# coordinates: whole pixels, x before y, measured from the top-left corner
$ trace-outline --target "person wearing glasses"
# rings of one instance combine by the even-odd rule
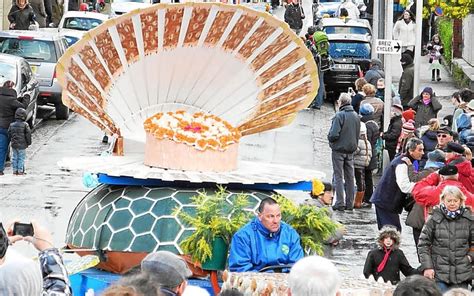
[[[451,130],[448,126],[442,126],[438,129],[437,134],[437,142],[436,149],[439,149],[444,151],[447,147],[448,143],[453,142],[454,140],[453,134]]]

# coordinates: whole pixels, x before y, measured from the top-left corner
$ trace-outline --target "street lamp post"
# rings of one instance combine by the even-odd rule
[[[416,0],[416,29],[415,47],[414,54],[414,68],[413,97],[416,97],[419,93],[419,86],[420,88],[419,82],[420,74],[421,54],[422,32],[422,20],[423,0]]]
[[[384,110],[383,131],[385,131],[389,124],[391,111],[392,99],[391,84],[392,86],[392,60],[391,56],[385,56],[385,83],[384,106]],[[390,40],[392,39],[393,25],[393,0],[387,0],[385,8],[386,9],[385,20],[385,35],[384,39]],[[388,154],[384,151],[383,164],[383,168],[385,169],[389,163]]]

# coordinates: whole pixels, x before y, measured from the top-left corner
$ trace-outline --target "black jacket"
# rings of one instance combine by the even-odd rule
[[[395,150],[397,146],[399,136],[400,136],[402,128],[402,119],[401,114],[400,116],[396,116],[391,118],[390,121],[387,131],[383,133],[382,139],[385,140],[385,148],[388,150],[393,149]]]
[[[26,111],[22,108],[17,108],[15,115],[15,122],[11,123],[8,130],[8,134],[10,139],[12,148],[22,150],[27,148],[31,143],[31,131],[28,124],[25,122],[26,116]]]
[[[341,106],[340,110],[336,113],[334,118],[332,120],[332,124],[327,137],[329,142],[329,145],[333,151],[341,153],[350,154],[354,153],[358,146],[358,142],[360,131],[360,119],[358,114],[354,110],[352,106],[349,104],[347,105]]]
[[[298,5],[291,4],[287,6],[284,16],[284,19],[291,29],[302,29],[303,25],[303,24],[302,20],[304,15],[303,10],[303,8],[299,5]]]
[[[415,65],[412,64],[405,66],[402,73],[399,84],[399,91],[401,102],[404,108],[408,105],[409,102],[413,99],[414,83],[414,66]]]
[[[419,274],[419,271],[411,266],[402,251],[398,249],[394,249],[389,256],[389,258],[383,270],[379,273],[377,272],[377,268],[384,258],[385,252],[379,247],[370,251],[369,250],[365,263],[363,273],[366,278],[369,278],[370,275],[374,276],[376,281],[381,276],[385,282],[389,281],[393,284],[397,284],[400,280],[400,270],[405,276],[409,276],[415,274]]]
[[[22,108],[26,109],[29,103],[29,99],[20,98],[22,99],[17,99],[17,94],[15,90],[10,88],[0,87],[0,128],[8,129],[10,124],[14,121],[17,108]]]
[[[459,216],[455,219],[448,218],[438,207],[436,207],[424,226],[418,244],[418,251],[422,269],[435,269],[435,279],[450,284],[459,284],[467,281],[471,281],[472,265],[467,256],[469,255],[474,259],[474,252],[470,250],[474,236],[474,230],[473,219],[471,211],[467,209]]]
[[[367,169],[373,170],[377,168],[378,166],[378,162],[376,150],[376,143],[380,136],[379,127],[375,121],[373,119],[373,115],[365,115],[367,116],[362,116],[361,121],[365,123],[366,124],[367,132],[367,138],[371,145],[372,151],[372,156],[369,165]]]
[[[24,9],[20,9],[15,3],[10,10],[9,14],[8,15],[8,19],[11,23],[15,23],[15,25],[14,29],[17,30],[28,30],[29,26],[35,21],[35,15],[32,7],[31,7],[28,3]]]

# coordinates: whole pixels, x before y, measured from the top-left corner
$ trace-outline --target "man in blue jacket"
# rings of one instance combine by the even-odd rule
[[[300,244],[300,237],[296,231],[289,225],[281,221],[281,214],[279,205],[273,198],[266,198],[261,201],[258,209],[259,215],[244,226],[238,231],[234,235],[231,242],[229,260],[229,270],[235,272],[258,271],[267,266],[271,266],[293,264],[304,256],[302,248]]]

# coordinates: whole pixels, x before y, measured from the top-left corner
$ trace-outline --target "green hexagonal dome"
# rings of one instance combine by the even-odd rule
[[[110,251],[151,252],[162,250],[167,250],[177,253],[181,253],[179,243],[191,234],[193,229],[183,223],[176,215],[177,211],[195,212],[195,206],[190,199],[200,191],[204,190],[211,194],[216,190],[211,188],[198,188],[194,189],[184,188],[104,185],[99,186],[93,190],[78,204],[70,219],[66,236],[66,243],[77,247]],[[261,199],[273,195],[272,191],[229,190],[227,199],[231,210],[232,202],[239,193],[244,193],[248,194],[250,202],[249,210],[255,211]]]

